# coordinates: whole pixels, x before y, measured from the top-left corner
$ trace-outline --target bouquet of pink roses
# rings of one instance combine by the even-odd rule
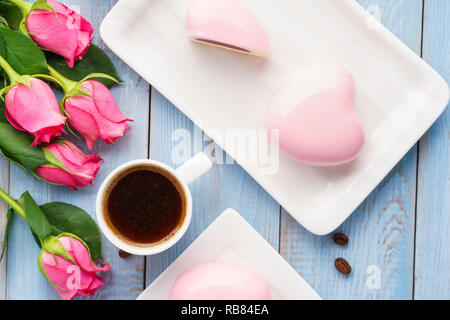
[[[108,88],[120,81],[114,66],[105,53],[99,48],[91,44],[93,31],[91,24],[78,14],[56,0],[37,0],[32,3],[24,0],[0,0],[0,153],[25,171],[46,182],[67,186],[73,189],[91,184],[100,168],[101,158],[94,154],[85,154],[73,143],[63,138],[63,134],[78,132],[84,139],[88,149],[92,150],[96,141],[100,139],[111,145],[129,129],[127,122],[132,121],[122,114]],[[63,299],[71,299],[76,296],[91,296],[103,283],[103,279],[96,272],[109,270],[108,264],[99,267],[93,262],[101,257],[101,240],[99,230],[94,220],[81,209],[65,203],[55,202],[39,206],[27,192],[19,199],[14,199],[0,189],[0,197],[9,204],[5,237],[3,241],[2,257],[10,224],[16,214],[22,217],[28,224],[37,243],[42,249],[38,262],[39,268],[48,281],[53,285]],[[64,94],[59,103],[49,83],[62,90]]]
[[[93,29],[88,21],[56,0],[38,0],[33,3],[22,0],[0,0],[0,88],[0,112],[5,115],[0,118],[0,152],[23,169],[30,172],[40,179],[55,184],[68,186],[73,189],[86,186],[94,180],[100,166],[101,160],[98,156],[85,154],[74,144],[60,137],[64,133],[77,131],[84,139],[90,151],[99,138],[108,144],[112,144],[129,129],[127,121],[131,121],[122,114],[108,88],[119,81],[116,71],[106,54],[99,48],[91,44]],[[64,96],[59,103],[48,82],[54,84],[63,91]]]

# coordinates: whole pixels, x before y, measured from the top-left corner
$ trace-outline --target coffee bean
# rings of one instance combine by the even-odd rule
[[[131,254],[122,250],[119,250],[119,256],[124,259],[129,257],[130,255],[131,257]]]
[[[351,273],[352,269],[349,263],[343,258],[337,258],[334,263],[337,270],[341,273],[345,275],[347,275]]]
[[[348,236],[342,233],[337,233],[333,235],[334,242],[339,245],[344,246],[346,246],[348,244],[349,240]]]

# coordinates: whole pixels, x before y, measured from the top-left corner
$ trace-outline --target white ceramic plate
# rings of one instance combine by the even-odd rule
[[[218,261],[239,264],[251,268],[269,282],[273,300],[317,300],[321,298],[294,269],[262,237],[234,210],[228,209],[217,218],[157,279],[139,296],[137,300],[164,300],[169,298],[172,287],[175,281],[183,272],[200,263],[210,261]]]
[[[374,22],[368,13],[353,0],[282,0],[240,0],[256,17],[267,31],[272,44],[273,56],[269,61],[194,43],[188,40],[185,31],[185,15],[189,0],[121,0],[106,17],[101,28],[101,35],[104,41],[113,51],[190,118],[233,158],[257,181],[297,220],[306,228],[315,234],[328,234],[336,228],[347,218],[426,131],[444,110],[449,98],[448,86],[442,78],[386,29]],[[226,146],[221,135],[228,129],[246,128],[257,129],[262,128],[264,115],[273,93],[291,72],[313,63],[340,63],[353,73],[357,82],[356,112],[364,125],[368,143],[357,160],[348,165],[331,168],[316,168],[299,164],[283,156],[279,160],[279,169],[276,175],[264,175],[261,166],[243,161],[238,153]]]

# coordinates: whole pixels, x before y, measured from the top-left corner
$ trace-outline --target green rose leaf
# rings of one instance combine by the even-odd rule
[[[6,57],[7,56],[6,43],[3,37],[1,35],[0,40],[0,54],[2,57]],[[3,71],[5,70],[1,70],[2,75],[4,76],[7,74]],[[0,26],[0,28],[4,28],[2,27]]]
[[[19,131],[14,128],[9,124],[0,121],[0,150],[9,158],[19,163],[28,169],[33,170],[40,166],[48,163],[48,162],[39,146],[31,147],[30,146],[33,140],[27,133]]]
[[[8,85],[8,81],[7,80],[8,78],[6,72],[2,69],[0,67],[0,90]],[[6,55],[6,46],[3,37],[0,37],[0,56],[5,57]],[[1,99],[0,97],[0,101],[1,103]]]
[[[20,23],[23,17],[23,16],[19,8],[11,3],[5,0],[0,0],[0,12],[7,22],[10,28],[17,30],[19,29]]]
[[[0,70],[0,89],[2,89],[7,86],[6,80],[7,81],[5,76]],[[0,99],[1,101],[1,97]]]
[[[9,27],[6,18],[4,18],[1,14],[0,16],[0,27]]]
[[[49,163],[40,147],[36,146],[34,147],[30,147],[34,139],[27,133],[17,130],[8,123],[4,115],[4,107],[0,106],[0,150],[3,155],[12,161],[26,169],[33,170],[40,166]],[[3,104],[0,100],[0,105]]]
[[[43,212],[43,211],[30,195],[28,192],[25,192],[21,198],[22,200],[27,222],[29,226],[33,233],[39,238],[42,243],[47,236],[51,235],[54,229],[47,219]]]
[[[14,70],[21,75],[48,74],[47,62],[46,61],[45,56],[37,44],[28,37],[21,33],[4,27],[0,27],[0,52]]]
[[[115,68],[110,59],[102,49],[92,44],[82,60],[75,62],[74,68],[69,68],[64,58],[58,55],[46,51],[46,53],[48,64],[65,77],[74,81],[80,81],[90,74],[95,73],[102,73],[111,76],[119,81],[121,81]],[[106,78],[93,78],[96,80],[103,83],[108,87],[112,87],[116,82]]]
[[[10,208],[7,213],[7,219],[6,226],[4,231],[4,235],[0,257],[0,262],[2,261],[4,254],[4,253],[6,249],[6,245],[10,228],[11,222],[12,222],[15,215],[14,214],[14,210],[11,208]]]
[[[90,215],[80,208],[72,205],[60,202],[52,202],[42,205],[41,207],[47,219],[53,227],[52,235],[56,236],[62,233],[70,233],[75,235],[83,240],[88,245],[91,257],[94,261],[102,257],[102,247],[100,231],[95,221],[90,216]]]

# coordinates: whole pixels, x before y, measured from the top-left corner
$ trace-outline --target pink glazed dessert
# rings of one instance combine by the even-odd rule
[[[271,297],[271,291],[269,286],[265,280],[253,271],[245,267],[239,265],[219,262],[205,262],[194,267],[185,272],[178,278],[173,286],[170,299],[173,300],[269,300]]]
[[[236,0],[192,0],[187,11],[186,27],[189,38],[193,41],[227,49],[233,51],[267,58],[271,56],[271,49],[268,37],[263,29],[250,12]]]
[[[365,135],[361,124],[357,116],[354,112],[355,94],[355,82],[352,74],[343,67],[335,65],[317,65],[304,70],[297,76],[285,82],[275,94],[266,115],[265,125],[270,134],[272,129],[279,130],[279,142],[280,150],[293,159],[304,164],[316,166],[334,166],[347,163],[355,159],[363,148],[365,141]]]

